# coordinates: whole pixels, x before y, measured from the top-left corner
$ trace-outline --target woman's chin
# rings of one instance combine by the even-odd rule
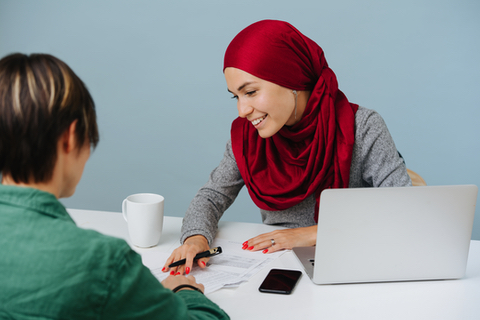
[[[260,137],[265,139],[268,138],[272,137],[276,132],[272,132],[272,130],[268,130],[267,128],[262,128],[264,129],[260,129],[259,128],[258,133]]]

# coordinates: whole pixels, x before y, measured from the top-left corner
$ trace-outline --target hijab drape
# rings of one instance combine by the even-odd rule
[[[273,20],[264,20],[255,23],[242,30],[230,43],[225,53],[224,68],[231,67],[238,68],[259,78],[293,90],[309,90],[311,94],[301,120],[293,126],[285,126],[270,138],[261,138],[251,123],[246,118],[238,118],[233,122],[231,130],[232,148],[238,167],[252,199],[259,208],[266,210],[284,210],[297,204],[314,193],[317,201],[315,220],[317,220],[319,198],[321,191],[327,188],[344,188],[348,187],[354,137],[355,116],[358,106],[349,102],[346,97],[338,88],[336,77],[325,60],[323,51],[317,44],[286,22]]]

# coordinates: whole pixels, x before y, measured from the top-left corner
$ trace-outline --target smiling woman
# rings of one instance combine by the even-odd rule
[[[268,81],[263,80],[248,73],[240,69],[229,67],[224,72],[227,85],[228,91],[232,93],[237,100],[237,105],[239,116],[246,119],[251,122],[262,138],[269,138],[279,131],[284,125],[291,126],[299,122],[303,114],[310,92],[291,90]]]
[[[244,242],[243,249],[268,253],[299,246],[311,246],[315,244],[320,193],[325,189],[336,188],[410,186],[411,182],[404,163],[383,120],[378,113],[351,103],[339,88],[335,75],[326,62],[323,51],[315,42],[305,36],[289,23],[273,20],[264,20],[250,25],[239,33],[228,46],[224,59],[224,73],[228,89],[236,99],[239,117],[232,122],[231,137],[220,165],[212,172],[208,181],[199,191],[191,203],[184,219],[181,245],[167,261],[165,271],[172,261],[186,258],[186,265],[170,271],[189,273],[195,254],[207,250],[215,235],[218,222],[224,211],[231,205],[243,186],[247,187],[250,197],[260,210],[263,222],[291,228],[257,236]],[[205,259],[197,261],[201,268],[205,266]]]

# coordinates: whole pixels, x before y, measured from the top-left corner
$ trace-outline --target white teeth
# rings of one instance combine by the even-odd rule
[[[260,123],[263,119],[265,119],[266,116],[263,117],[258,119],[256,119],[252,121],[250,122],[255,126]]]

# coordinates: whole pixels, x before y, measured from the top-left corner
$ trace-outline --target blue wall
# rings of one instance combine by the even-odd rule
[[[199,0],[177,1],[0,1],[0,56],[15,52],[44,52],[53,54],[68,63],[88,86],[97,104],[101,141],[87,165],[84,176],[73,197],[62,201],[69,207],[120,212],[121,200],[131,193],[144,192],[160,193],[166,197],[166,215],[182,216],[195,193],[206,181],[210,172],[222,157],[231,122],[237,115],[235,102],[230,99],[222,73],[223,54],[230,40],[244,27],[260,19],[271,18],[288,21],[323,47],[328,62],[337,75],[340,87],[351,101],[376,110],[383,115],[400,150],[406,159],[408,167],[421,174],[429,185],[460,184],[480,184],[480,107],[480,2],[476,0],[420,0],[386,1],[381,0],[297,1],[274,0],[258,1]],[[260,222],[260,215],[245,191],[223,217],[228,220]],[[480,214],[477,208],[473,239],[480,239]]]

